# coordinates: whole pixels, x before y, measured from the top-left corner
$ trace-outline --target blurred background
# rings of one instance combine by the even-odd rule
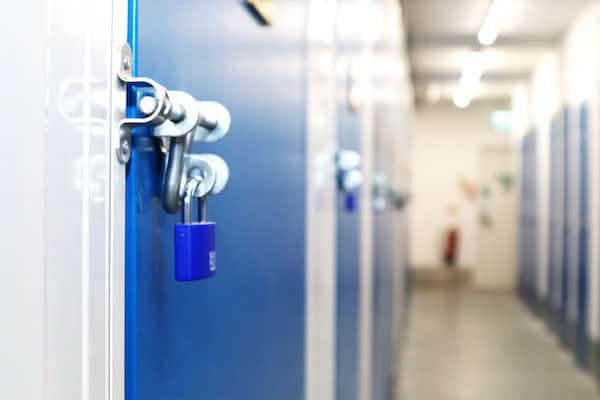
[[[494,400],[584,400],[600,398],[600,6],[599,0],[20,0],[0,4],[0,32],[5,59],[0,68],[5,79],[0,104],[4,122],[1,171],[4,195],[0,203],[0,398],[13,399],[80,400]]]
[[[598,77],[598,3],[593,1],[461,1],[402,1],[416,105],[413,129],[412,186],[413,201],[410,210],[410,264],[414,291],[404,363],[401,398],[568,398],[596,398],[598,326],[597,217],[596,173]]]

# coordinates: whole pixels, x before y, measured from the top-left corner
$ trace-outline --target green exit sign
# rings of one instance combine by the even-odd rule
[[[491,112],[490,117],[490,121],[491,125],[497,132],[504,133],[511,133],[512,131],[513,120],[513,116],[511,111],[501,110]]]

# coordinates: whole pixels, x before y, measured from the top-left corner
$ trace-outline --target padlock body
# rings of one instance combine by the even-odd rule
[[[357,201],[355,192],[345,193],[345,210],[350,213],[352,213],[356,211],[356,203]]]
[[[175,260],[175,279],[178,281],[192,281],[210,278],[216,271],[216,249],[215,244],[216,226],[214,222],[204,222],[187,224],[179,223],[175,224],[174,236]]]

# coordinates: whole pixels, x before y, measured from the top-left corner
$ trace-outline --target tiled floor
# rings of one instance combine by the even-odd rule
[[[413,296],[406,341],[404,347],[398,391],[400,400],[581,400],[600,399],[600,393],[592,377],[576,367],[570,354],[563,350],[541,321],[531,316],[515,297],[507,295],[487,294],[465,291],[417,291]]]

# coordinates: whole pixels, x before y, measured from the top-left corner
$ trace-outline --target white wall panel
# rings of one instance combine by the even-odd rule
[[[2,399],[42,399],[44,394],[44,320],[45,246],[44,209],[45,195],[44,168],[46,133],[46,57],[45,24],[47,11],[45,2],[25,0],[20,2],[0,2],[0,34],[2,38],[3,61],[0,67],[3,84],[3,93],[0,97],[0,112],[3,122],[2,143],[0,154],[0,178],[2,182],[2,206],[0,210],[0,251],[2,255],[0,290],[2,297],[0,304],[0,374],[2,385]]]
[[[110,305],[122,310],[122,304],[113,304],[111,296],[111,268],[122,273],[124,233],[122,203],[124,196],[124,168],[115,164],[113,140],[118,133],[113,127],[119,113],[113,112],[113,106],[124,107],[113,100],[115,86],[116,45],[126,41],[126,2],[106,2],[63,0],[42,1],[5,2],[0,30],[4,39],[4,50],[12,61],[3,63],[1,68],[9,93],[1,98],[7,134],[3,154],[3,179],[9,191],[3,204],[2,226],[0,230],[5,278],[2,284],[3,304],[0,308],[0,317],[7,328],[0,331],[0,375],[4,377],[2,391],[4,398],[79,400],[108,399],[112,381],[117,399],[122,392],[110,377],[111,347],[122,359],[122,349],[109,335],[111,325],[122,336],[122,314],[111,323]]]
[[[336,195],[335,157],[337,132],[336,127],[336,80],[334,64],[334,28],[337,4],[334,0],[311,0],[308,21],[308,44],[307,59],[308,63],[307,92],[307,163],[306,220],[306,289],[305,400],[331,400],[335,399],[336,301]]]

